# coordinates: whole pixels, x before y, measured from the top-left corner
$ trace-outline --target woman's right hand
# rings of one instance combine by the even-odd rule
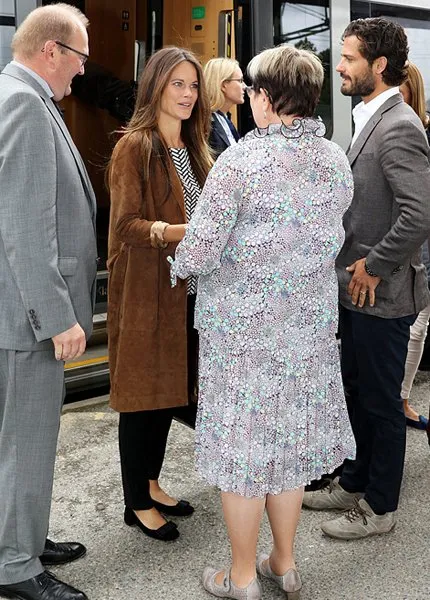
[[[165,228],[163,237],[165,242],[169,243],[170,242],[180,242],[186,234],[187,224],[178,224],[170,225],[170,224]]]

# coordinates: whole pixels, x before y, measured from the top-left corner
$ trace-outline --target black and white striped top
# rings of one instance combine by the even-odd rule
[[[201,193],[201,188],[193,172],[187,148],[168,148],[178,175],[181,182],[184,196],[185,210],[188,223],[191,218],[198,200]],[[187,278],[187,294],[195,294],[197,291],[197,279],[194,275]]]

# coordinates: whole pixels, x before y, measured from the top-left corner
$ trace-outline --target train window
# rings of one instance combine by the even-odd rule
[[[15,8],[13,0],[0,0],[0,70],[2,70],[7,63],[11,60],[12,56],[10,47],[12,38],[15,31]]]
[[[12,56],[10,48],[13,36],[15,32],[15,26],[1,25],[2,18],[0,14],[0,72],[4,68],[7,63],[12,59]]]
[[[300,48],[312,50],[319,56],[323,64],[325,72],[325,79],[319,105],[316,112],[324,121],[327,131],[327,137],[331,137],[333,129],[331,89],[331,76],[330,21],[329,0],[306,0],[282,2],[278,0],[273,0],[273,9],[274,44],[288,43]]]
[[[402,25],[404,28],[408,37],[409,47],[409,59],[418,66],[423,76],[425,85],[426,97],[428,104],[430,104],[430,47],[428,42],[430,34],[430,10],[400,6],[388,5],[360,0],[353,0],[351,7],[351,19],[383,16]]]

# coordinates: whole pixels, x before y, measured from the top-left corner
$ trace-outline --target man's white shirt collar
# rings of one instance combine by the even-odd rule
[[[10,64],[23,70],[31,76],[38,82],[48,95],[51,98],[53,98],[54,94],[51,89],[47,82],[39,75],[34,71],[28,67],[19,62],[13,59]]]
[[[355,126],[355,130],[351,145],[352,146],[367,123],[382,105],[391,97],[399,93],[399,85],[388,89],[383,92],[367,103],[361,102],[353,109],[352,113]]]

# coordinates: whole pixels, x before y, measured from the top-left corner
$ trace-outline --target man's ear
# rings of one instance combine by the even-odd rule
[[[381,75],[384,71],[386,69],[387,65],[388,62],[386,57],[384,56],[380,56],[382,57],[378,57],[374,62],[374,65],[375,73]]]
[[[41,51],[44,55],[46,59],[52,59],[54,56],[54,51],[56,47],[56,43],[52,40],[47,40],[49,41],[46,41]]]

